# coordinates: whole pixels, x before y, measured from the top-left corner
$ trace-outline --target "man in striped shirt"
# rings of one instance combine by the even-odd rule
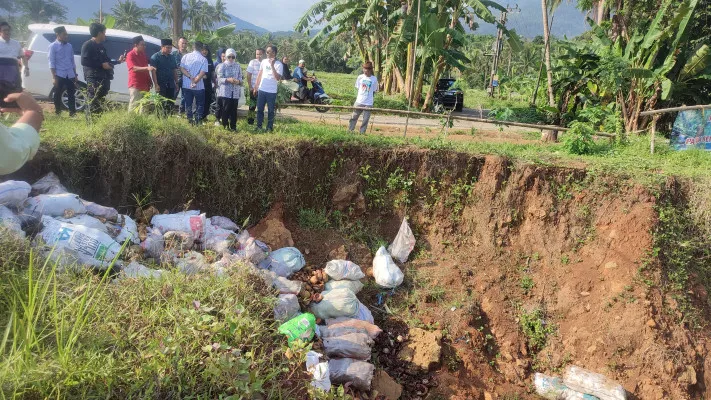
[[[182,84],[183,96],[185,100],[185,108],[188,120],[193,124],[197,124],[201,122],[202,117],[205,105],[205,89],[203,81],[203,77],[208,71],[208,62],[201,52],[204,46],[202,42],[196,41],[194,44],[194,51],[182,57],[180,65],[180,69],[183,75]],[[193,113],[193,100],[195,103],[195,109]]]

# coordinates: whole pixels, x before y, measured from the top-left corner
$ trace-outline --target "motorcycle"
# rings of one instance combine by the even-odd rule
[[[304,104],[308,101],[315,106],[316,111],[323,113],[327,112],[329,108],[327,107],[319,107],[319,105],[326,105],[331,104],[332,100],[325,92],[322,84],[314,74],[310,89],[305,86],[299,88],[297,83],[293,82],[289,82],[290,89],[292,89],[292,95],[289,103],[297,103]]]

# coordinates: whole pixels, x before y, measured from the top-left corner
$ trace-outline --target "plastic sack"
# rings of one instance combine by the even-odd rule
[[[568,366],[563,376],[563,383],[571,389],[579,392],[595,396],[601,400],[626,400],[626,392],[621,385],[601,374],[595,373],[576,366]]]
[[[158,229],[163,233],[170,231],[174,231],[192,233],[194,240],[201,240],[204,236],[206,224],[206,218],[205,214],[199,214],[199,211],[193,211],[195,210],[172,214],[162,214],[153,216],[151,220],[151,225]]]
[[[548,376],[537,372],[534,376],[534,384],[536,392],[538,395],[546,399],[553,400],[599,400],[597,397],[590,395],[578,392],[567,387],[560,378]]]
[[[163,236],[159,230],[155,228],[148,228],[147,231],[147,235],[145,240],[141,243],[141,247],[146,255],[150,257],[155,259],[159,259],[164,250],[164,240]]]
[[[103,218],[110,221],[118,221],[119,214],[117,210],[113,208],[104,206],[85,200],[81,200],[84,205],[86,209],[87,214],[99,218]]]
[[[382,329],[372,323],[352,318],[339,317],[341,318],[332,318],[326,319],[326,322],[328,329],[346,328],[356,328],[363,329],[367,332],[371,339],[375,339],[381,332],[382,334]]]
[[[323,338],[323,343],[326,355],[330,357],[347,358],[351,358],[361,360],[366,360],[370,359],[371,353],[371,346],[373,342],[366,333],[350,333],[339,336],[334,336]]]
[[[353,317],[358,314],[359,301],[353,292],[346,288],[341,288],[323,292],[322,293],[323,298],[320,302],[311,304],[311,312],[318,318],[323,319],[341,317]]]
[[[0,205],[17,209],[21,207],[30,194],[31,187],[27,182],[10,180],[0,183]]]
[[[277,302],[274,308],[274,314],[275,320],[280,321],[286,321],[292,318],[300,313],[300,307],[297,296],[293,294],[280,294],[277,299]]]
[[[292,318],[278,327],[278,332],[279,332],[287,336],[287,339],[290,344],[295,340],[299,339],[305,342],[309,342],[313,339],[316,330],[315,317],[313,314],[307,313],[302,313]]]
[[[208,223],[205,229],[205,234],[203,240],[203,248],[206,250],[211,250],[220,253],[229,252],[237,241],[237,236],[233,231],[225,229],[208,222]]]
[[[244,230],[239,234],[237,236],[237,242],[240,244],[236,253],[242,259],[250,262],[256,265],[260,264],[264,260],[266,259],[270,250],[267,245],[249,236],[248,230]]]
[[[394,262],[392,258],[385,248],[381,246],[378,250],[373,260],[373,274],[377,285],[386,288],[394,288],[402,284],[404,278],[404,274]]]
[[[239,231],[239,226],[230,219],[226,217],[220,216],[214,216],[210,218],[210,223],[214,226],[218,227],[235,232]]]
[[[407,262],[409,256],[414,248],[416,241],[411,229],[407,222],[407,218],[405,217],[393,242],[388,248],[389,253],[396,259],[403,263]]]
[[[209,270],[209,264],[204,260],[204,256],[202,254],[192,251],[188,251],[190,252],[185,253],[183,257],[174,259],[174,263],[179,271],[187,275],[191,275],[199,273],[204,271]]]
[[[140,244],[140,239],[138,233],[138,227],[136,223],[133,219],[126,215],[120,215],[119,220],[121,227],[120,231],[116,237],[116,241],[123,244],[127,240],[134,244]]]
[[[283,277],[277,276],[273,281],[273,286],[282,294],[299,294],[303,286],[303,282],[299,281],[292,281],[287,279]]]
[[[374,318],[370,310],[361,302],[359,302],[359,305],[358,312],[354,318],[373,324],[374,322]]]
[[[34,183],[31,187],[32,191],[30,192],[34,195],[45,194],[60,194],[68,192],[66,188],[61,184],[59,178],[53,172],[49,172],[49,173]]]
[[[321,354],[314,351],[309,351],[306,355],[306,369],[312,376],[311,385],[326,392],[329,392],[331,387],[329,368],[328,361],[320,362]]]
[[[339,327],[319,326],[319,337],[324,338],[336,337],[348,334],[357,333],[361,333],[370,336],[364,328],[360,327]]]
[[[356,280],[330,280],[326,282],[324,287],[326,291],[341,288],[347,288],[351,290],[355,294],[359,293],[362,289],[364,285],[360,281]]]
[[[334,280],[359,280],[364,278],[365,276],[360,267],[356,264],[350,261],[344,260],[332,260],[327,263],[324,270],[328,275],[328,276]]]
[[[272,251],[269,255],[269,264],[268,269],[280,276],[287,278],[304,267],[306,263],[302,253],[297,248],[291,247],[287,247]]]
[[[353,388],[369,392],[374,372],[374,365],[367,362],[346,358],[334,359],[329,360],[330,379],[333,384],[344,384],[350,382]]]
[[[122,269],[123,276],[127,278],[158,278],[165,272],[162,270],[158,270],[150,269],[134,261],[127,266]]]
[[[180,251],[191,250],[194,246],[195,241],[192,233],[175,231],[168,231],[163,234],[164,245],[166,249],[172,249]]]
[[[25,201],[25,213],[33,215],[39,214],[54,217],[61,217],[65,215],[65,211],[68,211],[75,215],[86,214],[86,209],[78,195],[68,193],[62,194],[44,194],[29,198]]]
[[[16,233],[20,236],[24,238],[25,234],[21,227],[21,222],[18,216],[14,213],[8,208],[4,206],[0,205],[0,227],[3,227],[11,231]]]
[[[116,242],[107,234],[98,230],[78,225],[67,224],[47,216],[43,216],[42,220],[43,228],[40,235],[47,245],[53,246],[57,249],[67,249],[76,252],[82,263],[86,262],[89,263],[91,259],[99,261],[101,266],[108,265],[119,253],[121,249],[121,245]],[[97,264],[91,261],[92,266]]]
[[[75,225],[79,225],[94,229],[96,229],[105,233],[110,234],[108,228],[99,220],[89,215],[85,214],[81,214],[70,218],[54,218],[59,221]]]

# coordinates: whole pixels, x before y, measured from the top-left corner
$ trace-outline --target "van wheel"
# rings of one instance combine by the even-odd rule
[[[77,87],[75,91],[75,108],[77,112],[82,112],[86,106],[87,100],[87,87],[85,83],[79,82]],[[61,97],[62,107],[63,110],[68,110],[68,98],[66,90],[63,90]],[[54,97],[54,90],[53,88],[49,95],[52,100]]]

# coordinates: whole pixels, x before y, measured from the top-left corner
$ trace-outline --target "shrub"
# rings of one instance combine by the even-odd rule
[[[592,154],[595,149],[595,144],[593,137],[595,131],[592,125],[593,124],[577,121],[572,123],[570,130],[563,137],[564,148],[570,153],[579,155]]]

